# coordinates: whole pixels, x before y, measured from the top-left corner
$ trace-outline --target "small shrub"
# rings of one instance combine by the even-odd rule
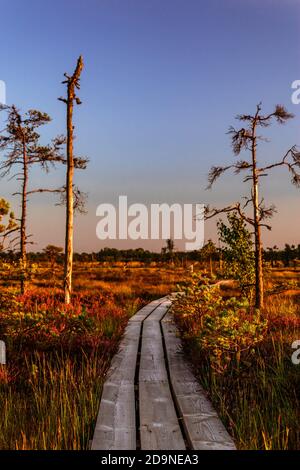
[[[247,356],[252,353],[253,347],[264,339],[267,329],[267,320],[261,318],[259,311],[250,309],[247,299],[240,299],[232,298],[224,300],[217,285],[210,285],[208,279],[200,275],[194,274],[189,285],[184,287],[182,294],[178,295],[173,305],[173,310],[178,324],[183,334],[184,338],[196,341],[201,351],[208,356],[212,366],[220,371],[225,370],[232,361],[238,366],[242,360],[247,360]]]

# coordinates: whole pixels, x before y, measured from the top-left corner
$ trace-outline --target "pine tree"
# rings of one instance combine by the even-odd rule
[[[19,231],[20,262],[21,274],[21,293],[24,293],[26,289],[27,271],[27,251],[26,247],[29,242],[27,230],[27,223],[28,197],[32,194],[51,190],[39,188],[37,189],[29,189],[30,168],[34,165],[38,165],[48,172],[50,164],[54,164],[59,161],[64,161],[60,152],[64,139],[60,137],[55,138],[50,145],[41,145],[38,128],[50,122],[50,118],[48,114],[35,110],[29,110],[23,116],[14,105],[5,108],[8,114],[6,130],[0,137],[0,150],[4,155],[4,159],[0,166],[1,177],[9,175],[12,170],[17,167],[17,173],[13,175],[17,178],[21,185],[21,189],[13,194],[20,196],[21,202],[21,211]]]
[[[237,129],[230,127],[229,132],[231,136],[232,144],[234,155],[239,156],[242,151],[246,151],[250,152],[250,160],[240,160],[233,164],[225,167],[215,166],[211,168],[208,179],[210,188],[219,176],[221,176],[226,170],[232,169],[237,174],[246,170],[247,174],[243,182],[251,182],[251,196],[247,197],[244,204],[236,203],[231,206],[221,209],[214,209],[206,208],[206,219],[211,218],[222,212],[229,212],[234,211],[254,228],[255,263],[255,306],[260,309],[264,303],[262,249],[261,232],[261,228],[264,227],[271,229],[270,225],[263,223],[265,219],[272,217],[275,210],[274,206],[266,207],[264,203],[264,199],[259,197],[260,183],[260,179],[266,176],[271,169],[282,166],[286,166],[292,177],[292,183],[300,188],[300,175],[297,171],[300,166],[300,154],[295,146],[291,147],[279,161],[266,166],[259,166],[257,156],[257,150],[258,142],[264,139],[258,134],[256,129],[268,127],[275,120],[278,124],[283,124],[293,117],[282,105],[277,105],[272,113],[265,115],[261,114],[261,104],[257,104],[255,115],[249,115],[245,114],[236,116],[238,120],[247,124],[247,126]],[[252,206],[253,217],[248,216],[245,211],[248,205]]]

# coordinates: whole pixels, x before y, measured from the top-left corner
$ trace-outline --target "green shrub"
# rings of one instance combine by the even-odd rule
[[[232,361],[239,367],[241,360],[247,360],[247,357],[253,353],[253,347],[263,339],[267,330],[267,320],[261,318],[259,311],[250,308],[247,298],[238,299],[232,298],[224,300],[217,285],[210,285],[208,279],[200,275],[194,274],[189,285],[184,287],[182,293],[178,295],[173,305],[173,310],[178,324],[185,338],[196,342],[204,354],[209,357],[212,366],[220,371],[225,370]]]

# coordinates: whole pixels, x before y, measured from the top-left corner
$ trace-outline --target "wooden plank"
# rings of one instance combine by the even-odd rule
[[[153,382],[149,381],[139,382],[140,410],[140,425],[141,447],[144,450],[181,450],[185,449],[185,445],[178,422],[168,383],[167,381],[159,381]]]
[[[104,384],[100,404],[92,445],[92,450],[105,450],[110,449],[131,450],[136,449],[135,401],[134,386],[134,380],[139,340],[141,328],[141,322],[129,323],[119,347],[118,353],[114,356]]]
[[[167,381],[168,379],[165,365],[164,354],[161,332],[160,321],[166,313],[170,305],[170,301],[165,301],[158,306],[145,320],[143,324],[142,346],[141,351],[139,377],[139,381],[147,381],[151,382],[156,381]]]
[[[204,450],[208,449],[219,450],[235,450],[236,448],[232,439],[225,428],[218,415],[206,415],[203,413],[197,414],[195,413],[191,415],[183,415],[183,421],[193,449],[198,450]]]
[[[142,344],[139,377],[139,401],[140,423],[141,448],[145,450],[180,450],[185,449],[185,445],[178,421],[169,385],[165,362],[162,338],[160,325],[160,321],[165,314],[170,304],[170,301],[165,301],[150,314],[145,320],[143,325]]]
[[[102,395],[99,412],[92,443],[92,450],[132,450],[136,449],[136,434],[135,411],[135,407],[134,384],[122,383],[115,383],[105,382]]]
[[[177,405],[179,409],[190,446],[196,450],[204,450],[208,449],[217,450],[234,450],[235,446],[233,441],[218,416],[211,403],[208,399],[203,389],[196,379],[183,355],[181,343],[176,327],[169,312],[162,321],[162,326],[170,374],[170,378]]]
[[[150,382],[161,381],[167,382],[168,378],[165,363],[163,347],[159,322],[149,322],[148,324],[146,319],[143,328],[142,347],[141,352],[139,376],[139,382],[146,381]],[[144,399],[142,396],[140,400]]]
[[[161,298],[153,301],[142,308],[134,315],[130,318],[129,322],[141,322],[157,307],[163,302],[166,300],[166,296]]]
[[[165,315],[167,311],[171,304],[171,301],[165,297],[162,300],[156,309],[147,317],[146,322],[159,322]]]
[[[93,450],[100,449],[112,449],[129,450],[136,449],[136,428],[134,383],[138,349],[142,322],[164,299],[164,298],[152,302],[137,312],[129,321],[125,331],[117,353],[112,360],[103,388],[97,420],[91,447]]]
[[[110,368],[107,374],[106,380],[110,382],[121,383],[121,382],[132,383],[134,382],[135,371],[137,358],[138,347],[141,328],[141,323],[130,323],[127,327],[123,338],[121,342],[117,353],[112,360]]]

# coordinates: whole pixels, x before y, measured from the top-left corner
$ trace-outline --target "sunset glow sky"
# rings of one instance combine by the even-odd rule
[[[219,207],[237,200],[249,191],[238,176],[229,175],[219,180],[211,191],[206,191],[207,174],[211,165],[228,164],[234,160],[227,131],[230,124],[238,126],[234,118],[238,113],[254,113],[256,104],[261,101],[267,114],[278,103],[285,105],[296,117],[285,126],[274,125],[263,132],[270,141],[261,145],[258,154],[262,164],[278,160],[292,144],[300,144],[300,106],[291,103],[291,83],[300,77],[300,2],[296,0],[96,0],[53,0],[49,2],[16,0],[12,2],[1,1],[1,56],[0,79],[6,82],[8,104],[15,104],[24,111],[33,107],[48,112],[54,121],[43,129],[43,141],[64,132],[65,106],[56,99],[65,93],[62,81],[64,72],[72,72],[79,54],[83,55],[85,65],[79,95],[83,104],[75,109],[76,153],[89,157],[90,163],[87,170],[76,174],[76,182],[89,196],[86,215],[76,217],[75,251],[96,251],[106,246],[160,249],[162,242],[104,242],[96,239],[96,206],[102,202],[116,203],[119,195],[127,195],[130,203],[208,203]],[[288,173],[282,168],[263,181],[262,191],[267,203],[275,203],[278,211],[272,221],[273,231],[264,235],[265,246],[300,243],[300,190],[291,185]],[[31,249],[39,250],[49,243],[63,246],[64,228],[64,211],[51,196],[40,195],[32,197],[29,207],[29,228],[36,243]],[[44,176],[35,169],[31,175],[31,187],[47,184],[53,188],[64,183],[64,167]],[[16,189],[16,182],[2,180],[0,196],[8,199],[16,213],[19,209],[18,200],[11,195]],[[206,238],[216,238],[215,221],[206,224]]]

